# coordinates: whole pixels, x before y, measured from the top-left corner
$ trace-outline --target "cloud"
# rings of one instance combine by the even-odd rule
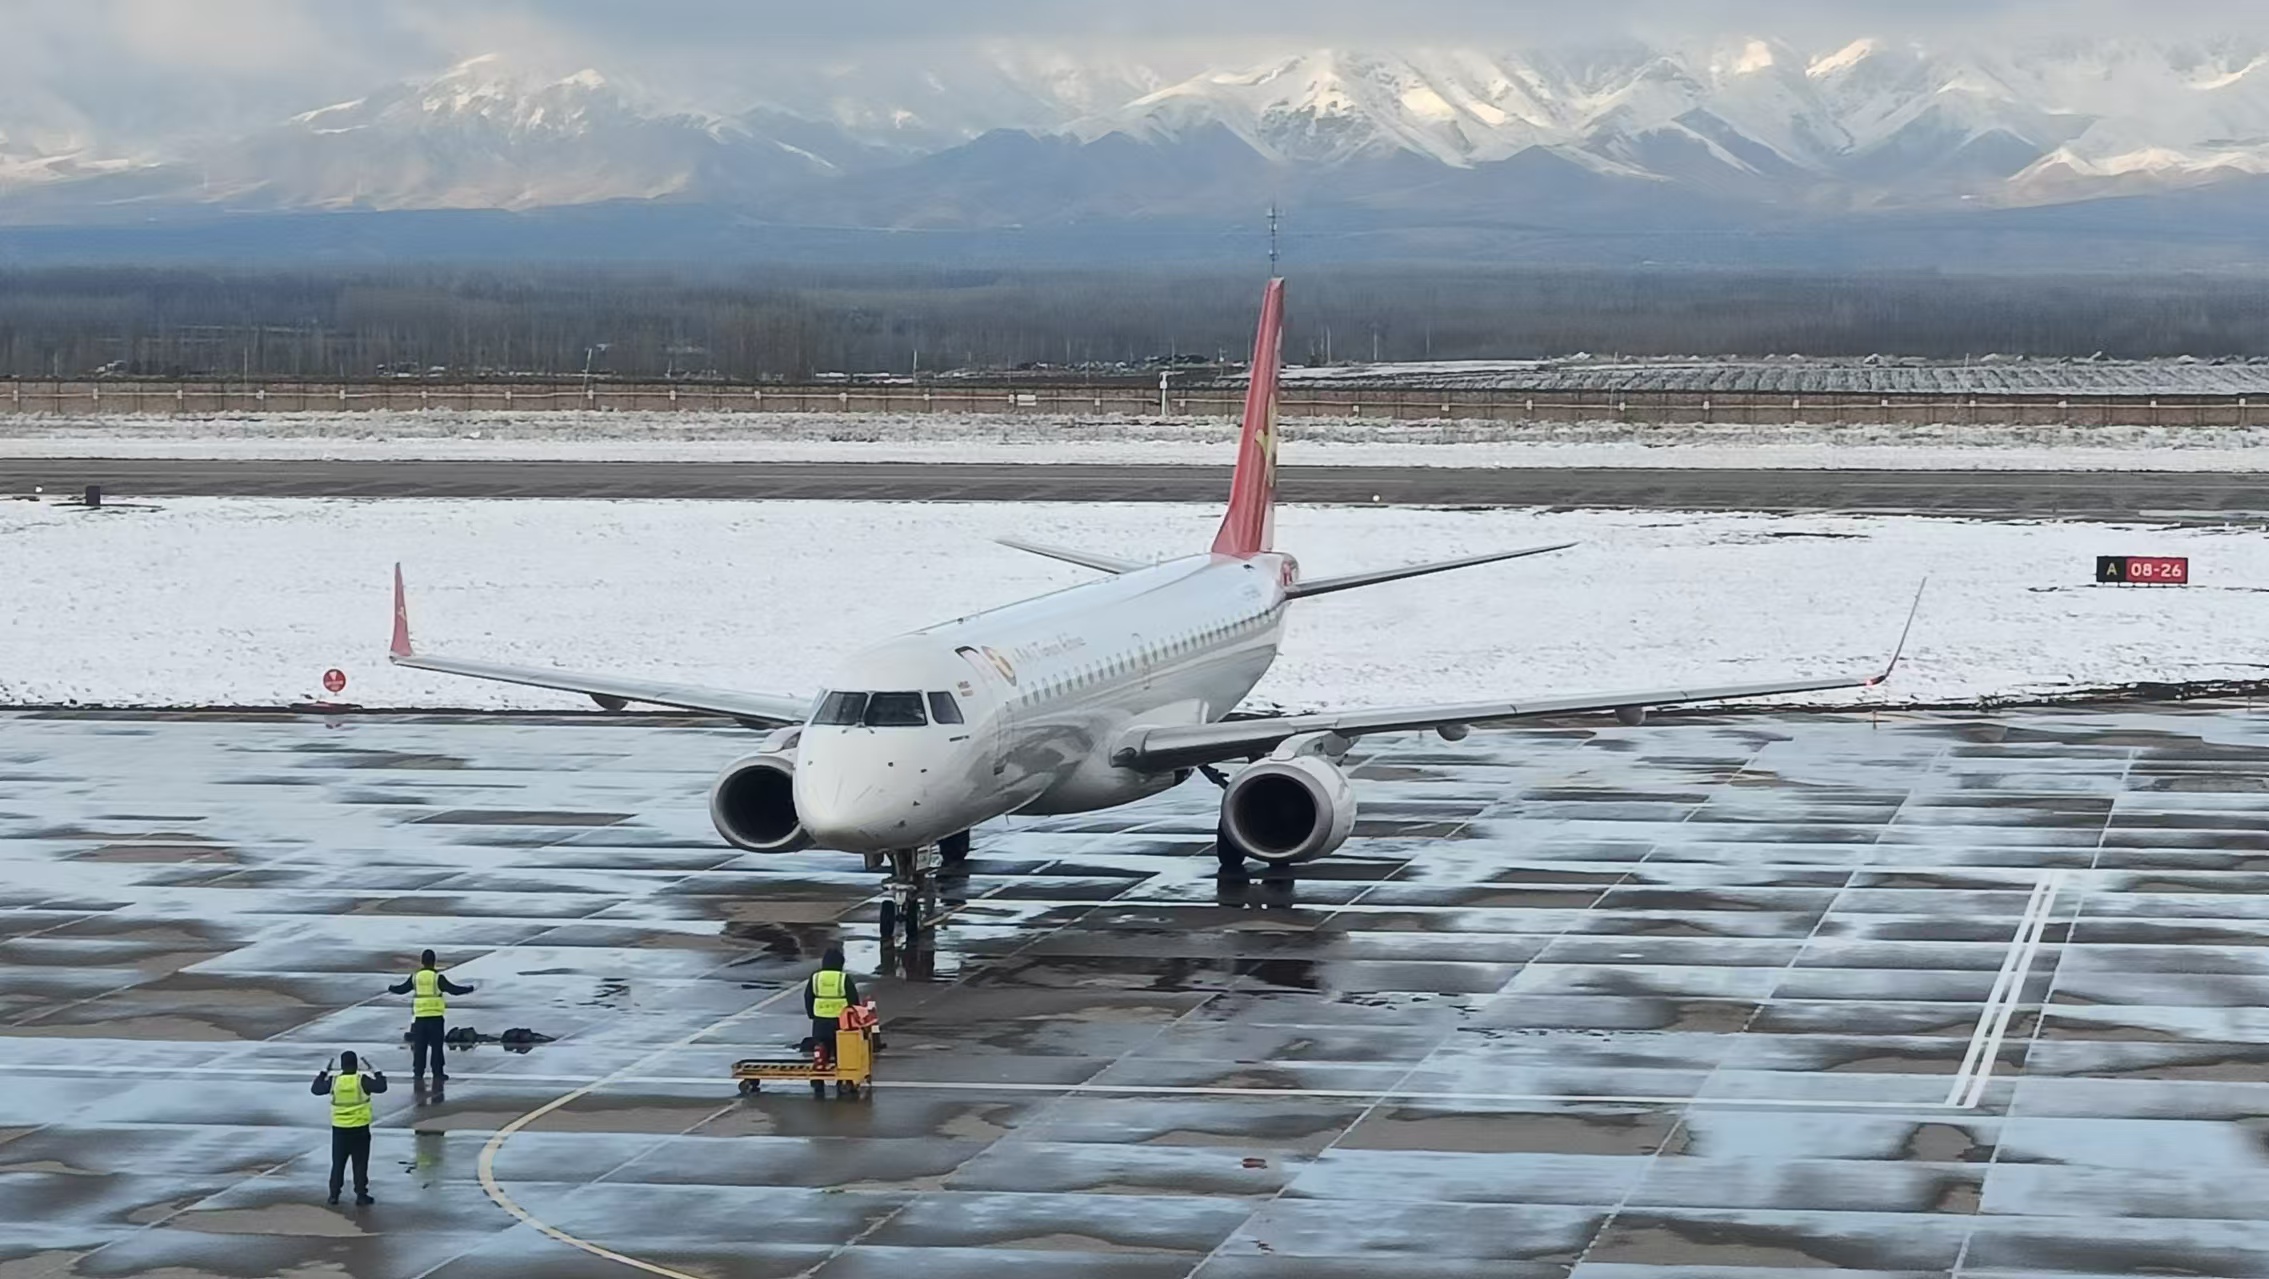
[[[130,136],[139,142],[237,131],[495,51],[530,69],[565,72],[589,65],[655,88],[685,104],[732,106],[792,94],[829,66],[980,75],[990,47],[1014,43],[1186,75],[1204,63],[1310,47],[1470,44],[1486,49],[1549,47],[1627,34],[1659,39],[1768,35],[1829,49],[1861,35],[1931,38],[2091,39],[2178,36],[2207,31],[2269,37],[2269,6],[2226,0],[1904,0],[1600,0],[1574,7],[1561,0],[1234,0],[1146,0],[1138,6],[1052,0],[497,0],[2,0],[9,13],[0,51],[0,134],[41,127]]]
[[[187,4],[174,0],[113,0],[104,25],[114,36],[117,46],[146,65],[183,67],[218,75],[267,74],[312,60],[326,60],[328,50],[319,12],[301,0],[198,0]]]
[[[385,5],[353,5],[330,0],[8,0],[7,40],[0,52],[0,111],[31,111],[35,102],[43,119],[72,118],[87,135],[128,135],[140,140],[222,132],[276,119],[344,86],[360,87],[420,62],[432,54],[382,16]]]
[[[1541,44],[1627,33],[1677,31],[1689,34],[1903,34],[1980,27],[2072,36],[2147,34],[2156,31],[2269,27],[2260,5],[2228,0],[1901,0],[1598,0],[1576,7],[1559,0],[1423,0],[1398,4],[1367,0],[1148,0],[1138,5],[1109,5],[1053,0],[855,0],[834,4],[764,0],[653,0],[633,5],[614,0],[461,0],[446,11],[473,22],[509,14],[525,24],[630,46],[695,48],[722,43],[759,57],[768,48],[826,43],[842,57],[880,46],[1014,40],[1147,45],[1263,40],[1300,47],[1353,41],[1458,41]]]

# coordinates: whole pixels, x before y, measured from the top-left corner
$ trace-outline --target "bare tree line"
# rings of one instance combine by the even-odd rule
[[[1034,364],[1097,368],[1177,354],[1240,359],[1249,341],[1258,280],[1186,272],[792,269],[723,272],[428,267],[320,272],[89,268],[0,272],[0,376],[76,377],[103,370],[142,377],[358,378],[446,369],[450,376],[688,376],[736,381],[795,380],[826,371],[912,373]],[[1852,356],[1878,353],[1948,359],[1992,353],[2041,357],[2255,356],[2269,354],[2269,292],[2251,277],[2092,277],[1778,274],[1687,270],[1533,270],[1477,266],[1469,271],[1381,266],[1321,268],[1295,275],[1288,357],[1298,362],[1546,357],[1571,354]]]

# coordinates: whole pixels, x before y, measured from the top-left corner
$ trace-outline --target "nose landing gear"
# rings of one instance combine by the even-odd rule
[[[940,914],[938,879],[966,877],[972,833],[965,831],[943,838],[938,844],[918,849],[866,854],[867,869],[888,872],[879,913],[879,929],[886,956],[903,946],[910,959],[921,954]]]
[[[898,932],[903,928],[903,944],[910,953],[921,948],[925,928],[933,929],[937,906],[937,872],[946,861],[938,848],[918,849],[888,853],[890,877],[885,884],[886,896],[880,907],[880,930],[885,948],[898,945]]]

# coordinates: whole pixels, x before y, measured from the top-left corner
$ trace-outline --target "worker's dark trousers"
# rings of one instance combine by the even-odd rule
[[[816,1017],[811,1019],[812,1036],[817,1047],[830,1059],[834,1058],[838,1024],[836,1018],[822,1019]]]
[[[328,1189],[333,1197],[340,1194],[348,1161],[352,1160],[356,1193],[361,1196],[369,1192],[368,1169],[371,1147],[370,1128],[366,1126],[350,1128],[333,1126],[332,1130],[331,1165]]]
[[[440,1086],[446,1079],[443,1063],[445,1027],[445,1018],[436,1016],[416,1018],[412,1024],[413,1074],[421,1079],[426,1072],[429,1053],[431,1058],[432,1072],[435,1085]]]

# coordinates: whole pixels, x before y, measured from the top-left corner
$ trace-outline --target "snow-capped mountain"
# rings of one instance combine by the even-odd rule
[[[1948,193],[2013,199],[2048,170],[2213,174],[2269,164],[2269,60],[2230,67],[2234,52],[2200,63],[2178,48],[2104,64],[2098,55],[2075,49],[2046,60],[1953,55],[1868,39],[1813,53],[1767,39],[1742,39],[1681,50],[1622,45],[1567,52],[1489,54],[1467,49],[1375,54],[1318,51],[1247,69],[1210,72],[1173,84],[1076,126],[1085,137],[1120,131],[1157,142],[1219,124],[1267,156],[1294,164],[1329,164],[1406,151],[1458,168],[1491,163],[1532,148],[1547,148],[1600,171],[1772,195],[1798,188],[1846,204],[1928,200]]]
[[[396,85],[367,96],[309,111],[267,130],[195,156],[199,199],[239,206],[523,209],[609,200],[744,194],[836,171],[862,148],[811,122],[665,110],[640,91],[588,68],[557,78],[530,73],[493,56],[470,60],[429,81]]]
[[[871,146],[911,154],[924,154],[965,143],[989,132],[1006,129],[1046,134],[1062,131],[1073,121],[1111,112],[1169,82],[1172,77],[1147,63],[1074,55],[1056,49],[993,45],[924,63],[850,61],[768,70],[757,98],[759,109],[774,115],[796,116],[837,128]]]
[[[2117,49],[2087,50],[2061,61],[2009,64],[2002,73],[2032,99],[2060,103],[2074,115],[2088,115],[2088,124],[2012,179],[2012,198],[2026,202],[2046,202],[2209,182],[2224,177],[2269,172],[2269,46],[2229,41],[2209,46],[2179,45],[2148,52]]]
[[[138,161],[126,156],[105,157],[81,136],[49,129],[0,130],[0,192],[94,177],[134,168]]]
[[[2269,173],[2269,46],[2248,42],[2061,43],[2027,48],[1944,46],[1866,38],[1814,46],[1760,36],[1671,45],[1615,42],[1578,47],[1302,50],[1189,73],[1136,60],[1006,46],[940,55],[935,64],[772,67],[740,84],[672,85],[667,99],[603,69],[541,71],[491,56],[151,160],[148,147],[31,144],[0,101],[0,221],[52,221],[82,209],[528,209],[628,199],[741,208],[765,220],[851,226],[1005,226],[1069,220],[1211,215],[1267,186],[1317,207],[1352,207],[1470,224],[1545,201],[1575,201],[1587,220],[1741,205],[1780,213],[2024,206],[2178,189]],[[1664,190],[1695,197],[1665,206]]]

